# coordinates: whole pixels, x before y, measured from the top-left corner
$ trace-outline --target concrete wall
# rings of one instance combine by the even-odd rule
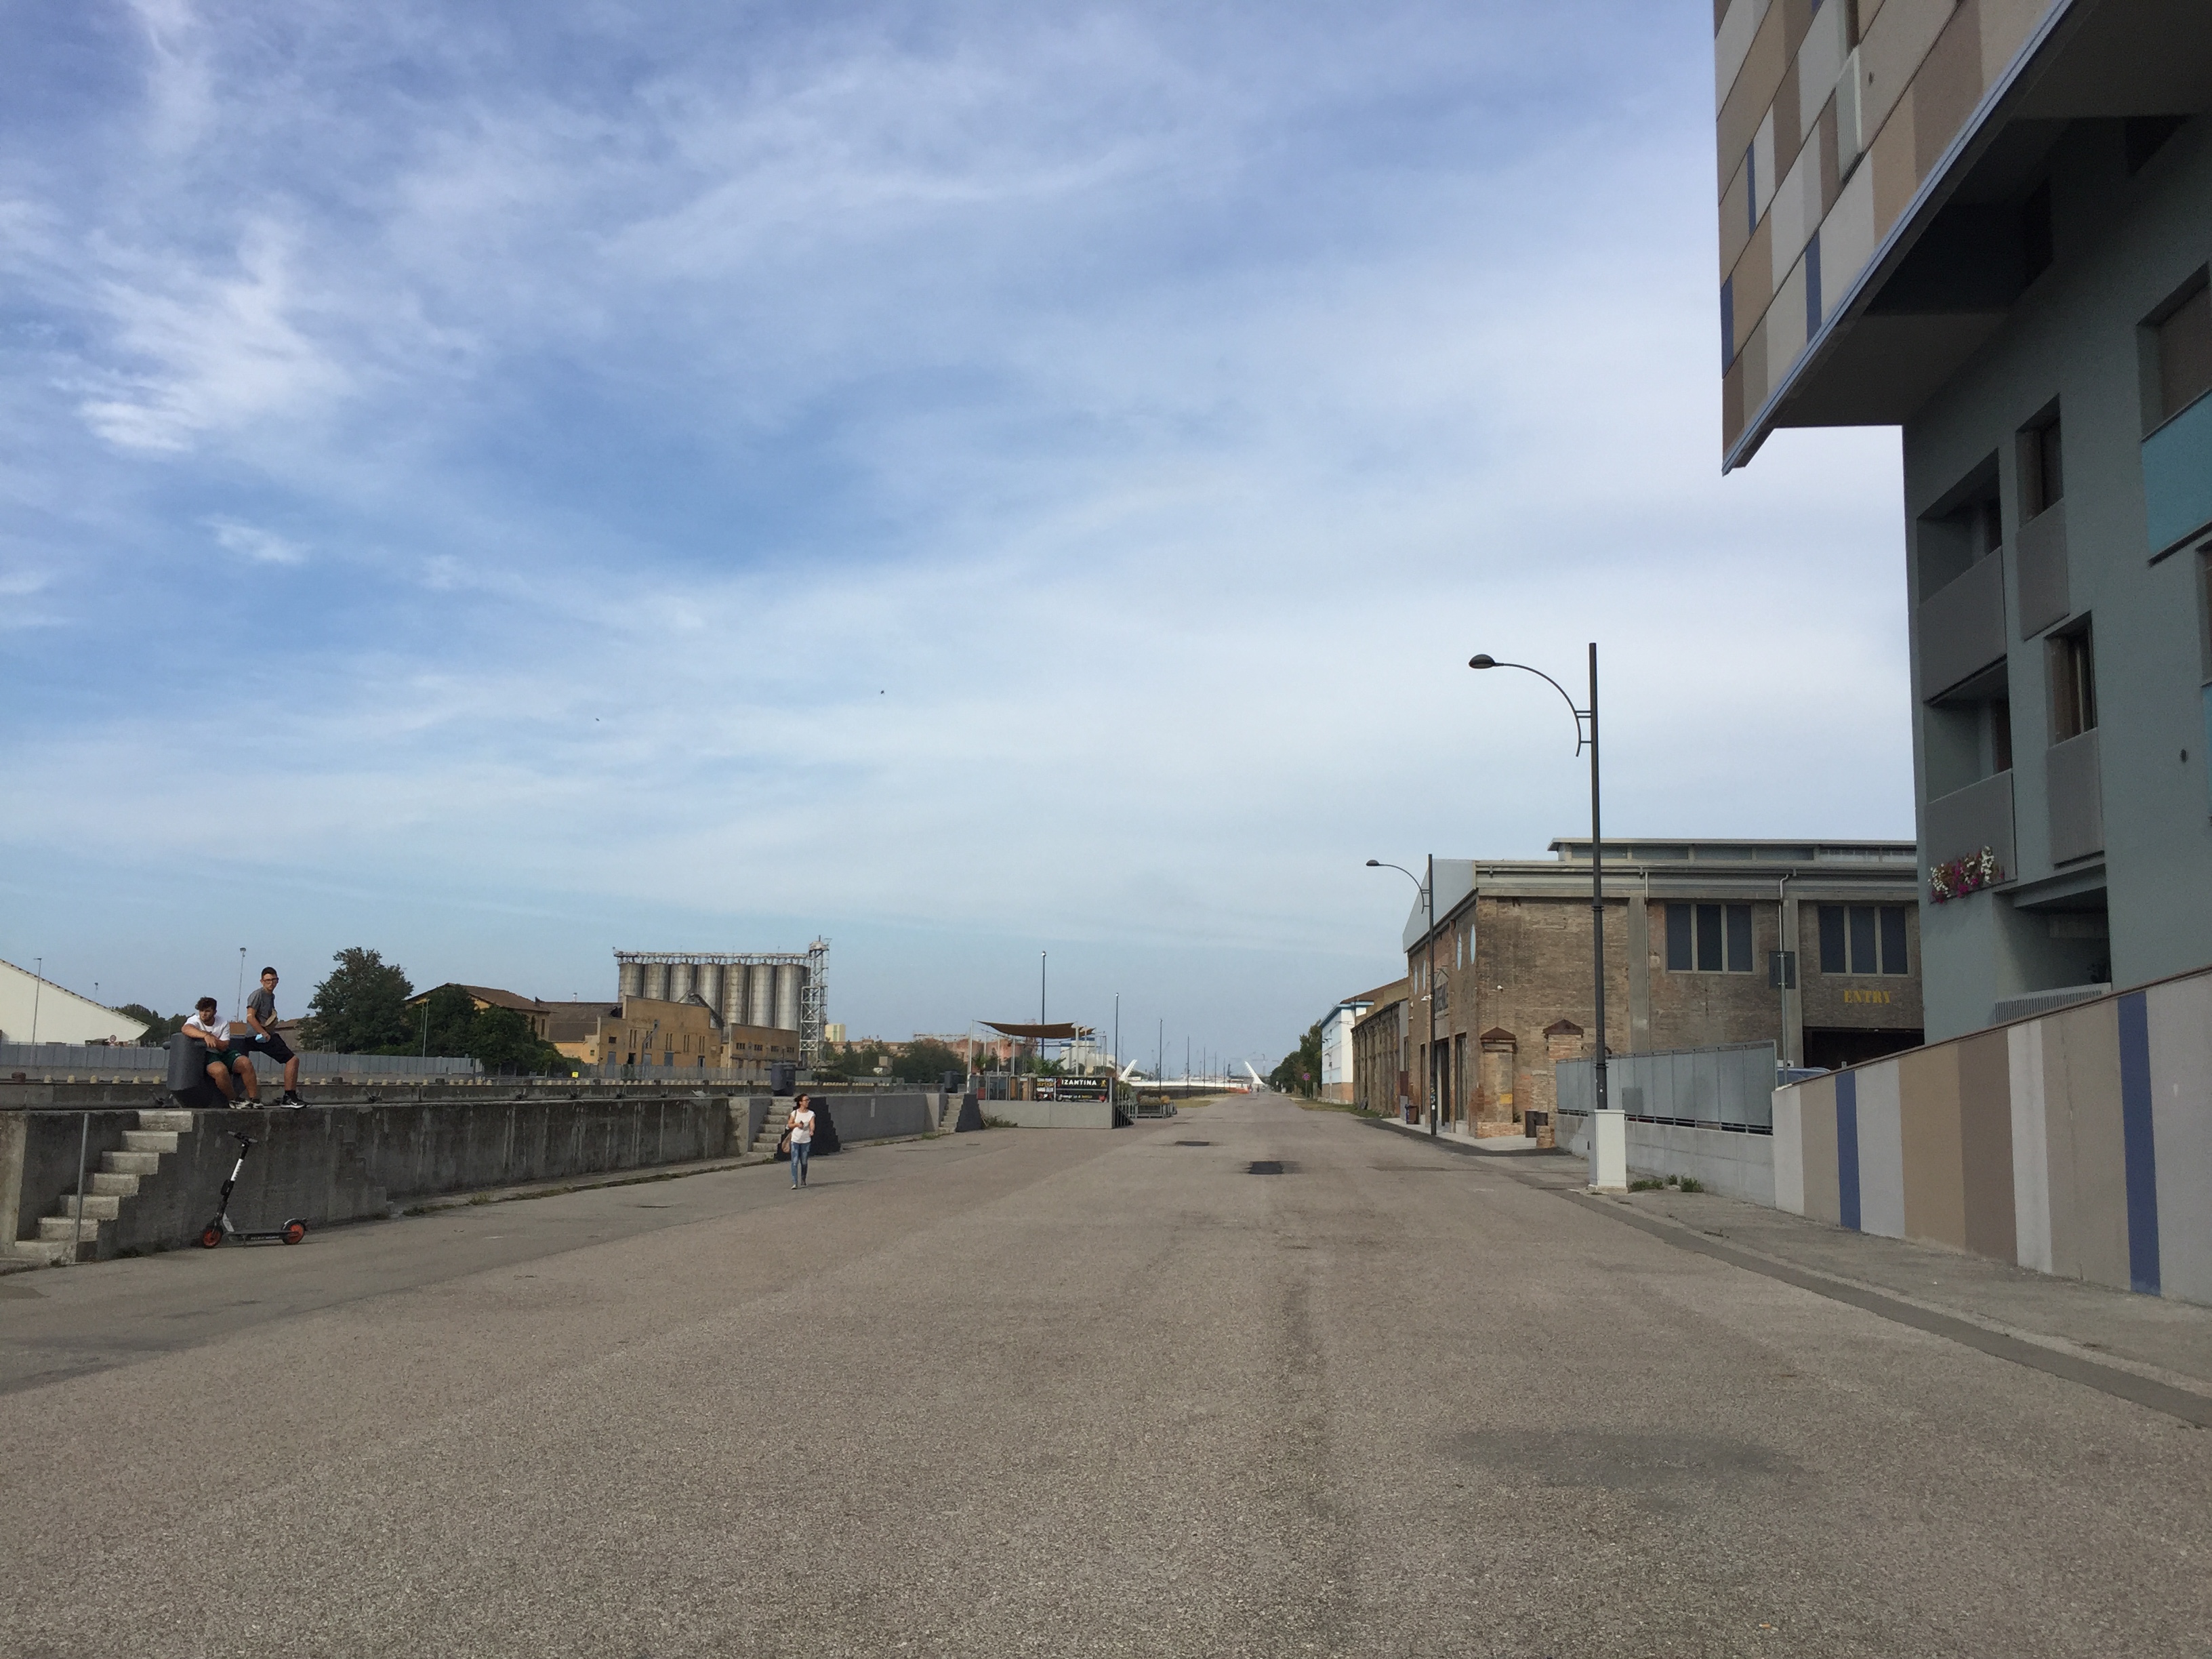
[[[819,1094],[813,1103],[830,1111],[842,1144],[883,1139],[916,1136],[933,1133],[939,1115],[939,1097],[917,1091],[910,1093],[855,1095]]]
[[[738,1156],[755,1150],[772,1105],[770,1097],[689,1095],[432,1101],[195,1115],[195,1127],[120,1206],[120,1218],[99,1229],[99,1253],[173,1248],[190,1243],[210,1218],[238,1147],[227,1131],[235,1128],[255,1138],[231,1211],[240,1227],[271,1226],[296,1215],[314,1225],[386,1215],[395,1207],[434,1196]],[[76,1187],[81,1130],[89,1122],[88,1172],[140,1124],[136,1106],[0,1113],[0,1187],[15,1212],[0,1243],[31,1237]],[[914,1093],[833,1097],[828,1101],[843,1144],[927,1133],[936,1126],[936,1097]]]
[[[1715,1193],[1769,1206],[1776,1205],[1776,1139],[1771,1135],[1630,1121],[1626,1124],[1628,1166],[1632,1176],[1691,1176]],[[1578,1157],[1588,1157],[1588,1116],[1564,1111],[1559,1117],[1559,1144]]]
[[[1029,1127],[1111,1129],[1115,1126],[1113,1107],[1108,1102],[1056,1101],[989,1101],[982,1108],[988,1120],[1016,1127]]]
[[[1938,1243],[2099,1284],[2212,1304],[2212,971],[2205,972],[2089,1002],[1777,1091],[1775,1100],[1775,1185],[1778,1206],[1859,1231]]]

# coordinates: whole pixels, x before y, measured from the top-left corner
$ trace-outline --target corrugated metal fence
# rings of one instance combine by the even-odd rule
[[[99,1078],[162,1074],[167,1069],[167,1052],[162,1048],[117,1045],[0,1042],[0,1079],[14,1071],[40,1074]],[[302,1076],[478,1076],[483,1066],[473,1059],[304,1053],[300,1055]],[[260,1057],[258,1069],[272,1073],[282,1069],[276,1062]]]
[[[1777,1081],[1775,1044],[1763,1042],[1664,1053],[1607,1056],[1609,1104],[1632,1118],[1642,1121],[1771,1133],[1772,1097]],[[1560,1111],[1588,1114],[1595,1106],[1595,1062],[1584,1059],[1560,1060],[1556,1073],[1558,1105]]]

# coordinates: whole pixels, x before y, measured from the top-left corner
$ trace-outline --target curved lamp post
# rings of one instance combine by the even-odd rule
[[[1433,1138],[1438,1132],[1436,1092],[1434,967],[1435,951],[1433,896],[1433,854],[1427,860],[1428,880],[1425,881],[1404,867],[1373,859],[1366,860],[1366,866],[1395,869],[1414,881],[1425,906],[1427,927],[1428,969],[1425,1000],[1428,1010],[1429,1038],[1426,1051],[1426,1077],[1425,1092],[1429,1133]]]
[[[1533,673],[1559,690],[1576,720],[1578,757],[1586,746],[1589,756],[1592,840],[1591,847],[1595,1034],[1594,1053],[1595,1108],[1601,1112],[1609,1109],[1605,1016],[1602,860],[1598,713],[1598,661],[1596,644],[1589,644],[1589,706],[1585,708],[1576,707],[1571,697],[1554,678],[1531,665],[1498,661],[1487,654],[1476,654],[1468,663],[1471,669],[1512,668]]]

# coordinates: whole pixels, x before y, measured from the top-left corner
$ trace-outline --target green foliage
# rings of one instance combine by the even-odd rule
[[[301,1031],[305,1047],[337,1053],[419,1052],[418,1016],[404,1006],[413,987],[398,964],[385,963],[377,951],[350,946],[334,954],[335,970],[318,986]],[[418,1037],[415,1047],[408,1044],[410,1035]]]
[[[473,998],[459,986],[448,984],[434,989],[410,1015],[415,1027],[412,1043],[398,1045],[395,1052],[453,1057],[471,1056],[471,1044],[478,1014]]]
[[[182,1014],[163,1017],[149,1006],[134,1002],[118,1006],[115,1012],[145,1024],[147,1030],[139,1040],[141,1046],[162,1046],[168,1037],[180,1030],[187,1016]]]
[[[1267,1078],[1268,1086],[1278,1092],[1312,1097],[1317,1094],[1322,1081],[1322,1022],[1316,1021],[1302,1037],[1297,1048],[1274,1067]]]
[[[479,1009],[467,991],[450,983],[433,989],[409,1015],[416,1028],[414,1041],[390,1046],[385,1052],[477,1060],[491,1075],[573,1074],[576,1064],[548,1043],[539,1041],[529,1017],[517,1010],[495,1006]]]
[[[569,1074],[574,1064],[550,1044],[539,1040],[528,1017],[512,1008],[488,1007],[476,1011],[461,1052],[482,1062],[487,1073],[513,1074]]]
[[[966,1073],[966,1057],[943,1042],[920,1038],[906,1045],[904,1051],[894,1062],[894,1075],[902,1080],[928,1085],[932,1089],[940,1085],[945,1073]]]

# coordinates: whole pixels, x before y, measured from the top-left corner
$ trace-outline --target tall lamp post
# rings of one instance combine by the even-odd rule
[[[1425,1051],[1425,1094],[1430,1136],[1435,1137],[1438,1132],[1435,1082],[1436,1076],[1435,934],[1433,901],[1433,854],[1426,860],[1427,881],[1402,866],[1372,859],[1366,861],[1367,867],[1383,867],[1396,870],[1415,881],[1425,907],[1427,933],[1427,981],[1425,1000],[1428,1011],[1428,1041]]]
[[[1605,961],[1603,942],[1603,888],[1598,710],[1598,653],[1595,641],[1588,646],[1589,706],[1577,708],[1570,694],[1553,678],[1529,665],[1498,661],[1487,653],[1471,657],[1468,666],[1477,671],[1504,667],[1531,672],[1552,685],[1567,703],[1576,720],[1578,757],[1586,746],[1589,756],[1592,836],[1591,845],[1595,1036],[1594,1052],[1595,1109],[1601,1113],[1609,1109],[1605,1015]]]

